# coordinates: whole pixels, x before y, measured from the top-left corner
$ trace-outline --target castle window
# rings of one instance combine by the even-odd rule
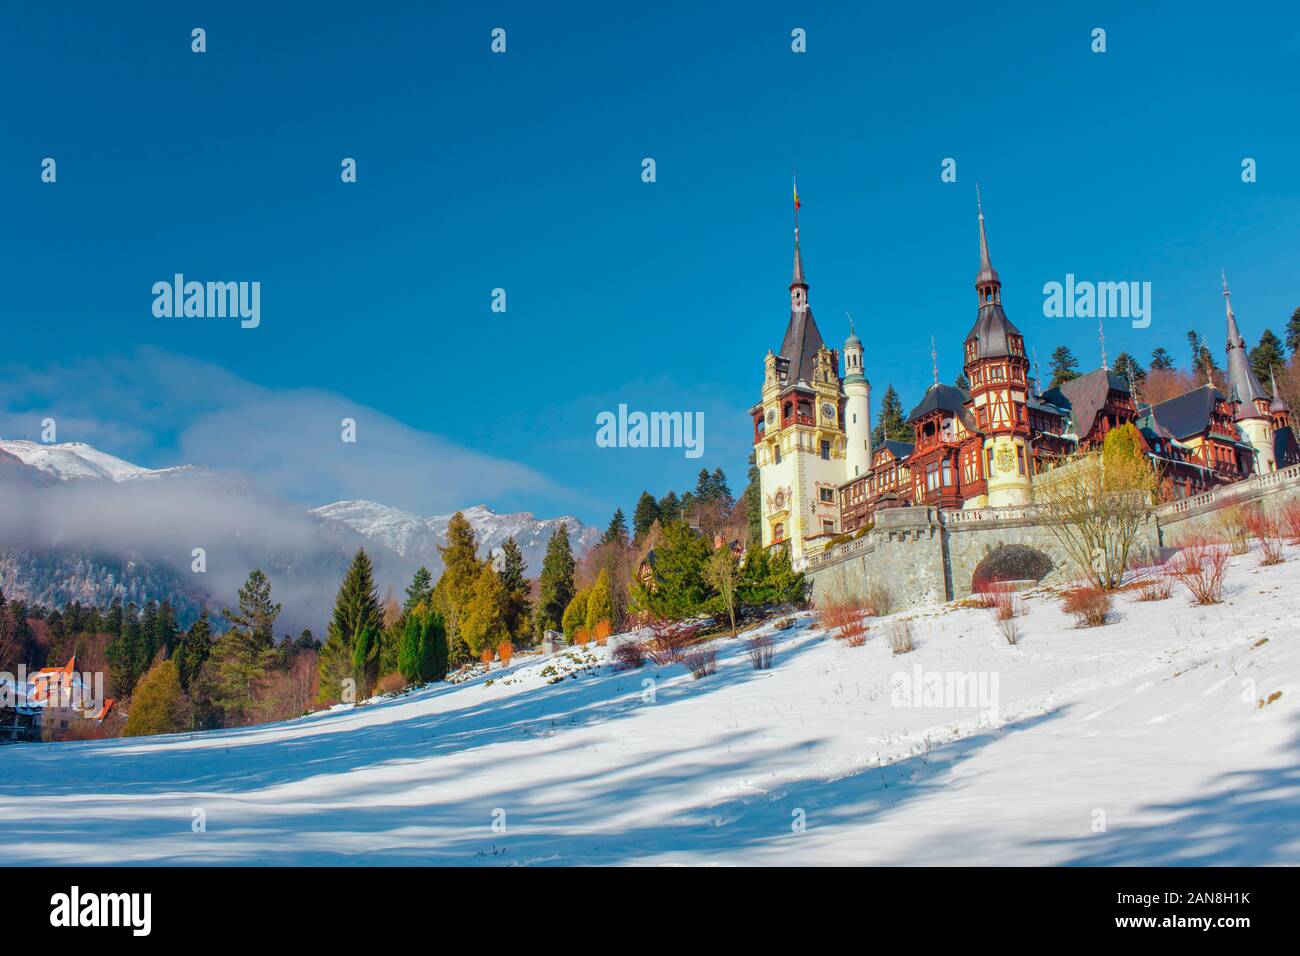
[[[821,448],[820,457],[824,460],[830,460],[830,450],[831,446],[829,441],[821,441]]]
[[[1017,446],[1017,453],[1019,472],[1023,476],[1026,472],[1024,450],[1023,446]]]
[[[822,530],[824,534],[834,534],[834,524],[832,520],[828,519],[824,519],[822,523]]]
[[[780,447],[776,446],[774,449],[774,464],[781,464],[781,454]]]
[[[953,484],[952,471],[952,464],[950,460],[946,458],[942,460],[942,484],[945,486],[950,486]]]
[[[773,540],[778,542],[783,540],[784,532],[784,527],[782,523],[776,523],[773,528]]]
[[[834,498],[833,489],[827,488],[820,488],[819,491],[820,500],[825,503],[833,503]]]

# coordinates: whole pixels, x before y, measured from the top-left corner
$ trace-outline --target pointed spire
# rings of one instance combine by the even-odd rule
[[[931,339],[931,347],[932,367],[933,381],[934,387],[938,387],[937,355],[934,336],[932,334]]]
[[[1101,355],[1101,368],[1109,372],[1108,360],[1105,347],[1104,329],[1102,320],[1099,316],[1098,323],[1099,340]]]
[[[992,266],[989,254],[985,221],[982,210],[982,201],[978,185],[976,183],[978,220],[980,239],[980,268],[976,281],[976,287],[980,294],[980,305],[1000,301],[1000,280],[996,271]]]
[[[1270,411],[1275,413],[1282,412],[1289,412],[1289,407],[1285,400],[1280,396],[1276,382],[1275,367],[1270,364],[1270,380],[1272,396],[1272,400],[1270,406]]]
[[[1036,350],[1036,346],[1032,350],[1033,365],[1034,371],[1031,393],[1034,397],[1038,397],[1042,395],[1041,382],[1041,371]]]
[[[1240,333],[1230,299],[1230,291],[1226,278],[1226,272],[1221,271],[1226,314],[1227,336],[1227,362],[1226,375],[1228,387],[1228,399],[1239,402],[1237,418],[1264,417],[1256,403],[1268,400],[1250,364],[1245,342]]]

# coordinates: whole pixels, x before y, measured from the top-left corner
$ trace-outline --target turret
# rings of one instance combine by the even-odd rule
[[[861,341],[855,334],[850,316],[850,334],[844,345],[844,371],[843,387],[845,395],[846,467],[846,481],[865,474],[870,470],[871,455],[870,384],[865,376],[863,358],[864,349]]]

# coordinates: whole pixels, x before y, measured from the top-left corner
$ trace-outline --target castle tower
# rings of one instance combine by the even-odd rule
[[[793,279],[790,284],[790,316],[779,353],[767,352],[761,403],[750,409],[754,424],[754,454],[760,477],[762,546],[787,545],[796,568],[803,566],[809,554],[820,549],[839,529],[838,487],[846,477],[843,393],[837,353],[825,346],[810,308],[799,243],[796,207]]]
[[[1244,341],[1239,331],[1231,304],[1229,287],[1223,274],[1223,293],[1226,305],[1227,343],[1227,374],[1228,400],[1237,402],[1236,420],[1246,442],[1253,447],[1256,470],[1258,474],[1265,474],[1276,470],[1273,436],[1273,419],[1270,400],[1252,370]]]
[[[845,394],[844,425],[846,436],[846,481],[864,475],[870,470],[871,454],[870,383],[865,377],[863,359],[863,344],[854,331],[850,316],[850,336],[846,339],[844,347],[844,370],[843,389]]]
[[[1289,406],[1279,394],[1276,382],[1275,369],[1270,368],[1270,374],[1272,397],[1270,405],[1270,412],[1273,422],[1273,428],[1277,430],[1291,427],[1291,423]]]
[[[980,267],[975,284],[979,305],[977,318],[965,341],[965,373],[969,386],[976,425],[982,437],[983,451],[983,470],[986,481],[986,501],[975,500],[972,504],[996,507],[1023,505],[1031,501],[1031,458],[1029,444],[1030,430],[1026,410],[1029,362],[1025,354],[1023,336],[1007,318],[1002,308],[1000,278],[990,262],[985,224],[977,186],[977,203],[980,239]]]

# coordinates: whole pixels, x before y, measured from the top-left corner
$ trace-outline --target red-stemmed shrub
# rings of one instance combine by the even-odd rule
[[[1195,604],[1202,605],[1221,603],[1229,556],[1229,546],[1205,537],[1192,537],[1181,543],[1179,551],[1170,562],[1170,572],[1189,592]]]
[[[688,669],[694,679],[698,680],[705,676],[716,674],[716,651],[713,647],[705,645],[694,647],[686,651],[682,658],[682,662]]]
[[[686,650],[695,640],[698,630],[697,626],[676,621],[662,619],[654,621],[649,625],[651,634],[646,647],[647,655],[654,664],[661,667],[681,661]]]
[[[769,634],[764,633],[755,635],[748,640],[747,647],[752,666],[756,670],[765,670],[770,669],[773,656],[773,640]]]
[[[1249,533],[1259,541],[1261,550],[1261,565],[1270,566],[1283,563],[1283,534],[1282,523],[1276,516],[1262,508],[1254,508],[1247,513],[1246,524]]]
[[[647,649],[644,641],[628,638],[619,642],[615,647],[612,653],[613,665],[616,670],[627,670],[640,668],[644,665],[647,655]]]
[[[1300,501],[1291,501],[1282,506],[1281,513],[1281,521],[1286,538],[1293,544],[1300,545]]]
[[[1066,593],[1062,610],[1074,616],[1078,627],[1094,627],[1106,624],[1112,607],[1112,597],[1110,593],[1099,588],[1088,586],[1073,589]]]

